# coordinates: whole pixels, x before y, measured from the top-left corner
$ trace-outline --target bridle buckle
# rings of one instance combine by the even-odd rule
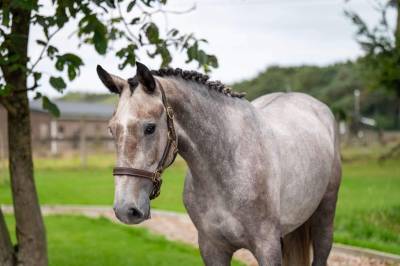
[[[160,179],[161,175],[161,172],[158,170],[154,172],[152,180],[154,183],[157,182],[159,182],[161,178]]]
[[[167,116],[171,119],[175,118],[174,117],[174,113],[173,109],[169,106],[167,106],[166,109]]]

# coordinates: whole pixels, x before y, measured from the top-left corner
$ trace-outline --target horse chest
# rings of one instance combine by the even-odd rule
[[[242,222],[237,218],[239,218],[234,209],[235,204],[231,202],[229,204],[218,197],[210,196],[210,191],[206,192],[198,190],[194,191],[193,187],[189,188],[187,184],[186,185],[184,198],[185,205],[191,218],[197,229],[201,234],[205,234],[209,238],[220,242],[227,243],[227,242],[234,246],[242,247],[247,245],[245,234],[245,227]]]
[[[226,210],[216,208],[218,209],[207,211],[205,212],[201,219],[200,226],[199,230],[203,231],[207,236],[212,238],[218,241],[227,242],[234,246],[241,246],[245,245],[244,240],[246,239],[244,233],[245,229],[241,222],[231,213]]]

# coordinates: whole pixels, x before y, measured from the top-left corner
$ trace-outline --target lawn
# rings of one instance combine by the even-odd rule
[[[97,205],[107,205],[112,206],[114,189],[114,179],[112,175],[113,156],[93,156],[89,160],[87,169],[79,167],[79,159],[74,158],[62,159],[40,159],[35,162],[35,178],[41,204],[74,204]],[[174,167],[167,169],[163,176],[163,183],[161,195],[156,200],[152,201],[153,208],[184,212],[185,210],[182,203],[183,182],[186,168],[185,162],[179,157],[174,164]],[[8,176],[4,170],[0,172],[0,203],[12,204],[10,186]]]
[[[103,266],[150,265],[203,265],[198,250],[194,248],[180,243],[169,241],[160,236],[156,236],[143,229],[136,228],[115,224],[103,218],[97,219],[75,216],[47,216],[45,220],[47,231],[49,255],[49,264],[57,266],[67,266],[71,265],[78,266]],[[15,228],[13,218],[6,215],[6,220],[9,228]],[[232,265],[241,265],[235,261]]]
[[[355,162],[344,165],[344,174],[340,190],[335,225],[335,241],[342,243],[365,247],[400,254],[400,160],[395,161],[389,161],[382,165],[380,165],[374,161]]]
[[[340,192],[335,225],[335,241],[342,243],[371,248],[393,253],[400,254],[400,160],[392,160],[380,165],[373,157],[362,154],[361,158],[365,159],[350,160],[343,165],[343,180]],[[35,161],[36,175],[36,181],[40,198],[41,204],[76,204],[111,205],[113,200],[113,179],[111,172],[114,157],[110,156],[97,156],[90,158],[87,169],[79,168],[79,161],[75,159],[54,160],[48,159]],[[174,166],[166,171],[160,197],[153,201],[153,208],[183,212],[185,211],[182,202],[183,183],[186,166],[182,160],[178,159]],[[0,171],[0,203],[11,203],[9,184],[3,170],[2,179]]]

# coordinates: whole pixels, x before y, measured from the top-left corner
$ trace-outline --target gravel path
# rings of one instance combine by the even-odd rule
[[[146,221],[139,225],[134,226],[148,228],[152,233],[164,235],[168,240],[180,241],[197,247],[197,232],[188,215],[164,211],[153,210],[151,219]],[[386,266],[393,265],[400,266],[400,256],[391,256],[387,254],[339,245],[335,245],[329,258],[328,266]],[[87,207],[79,206],[42,206],[42,211],[44,215],[64,214],[69,214],[84,215],[90,217],[106,217],[113,221],[117,222],[113,212],[110,207],[96,206]],[[255,266],[258,265],[252,254],[246,250],[243,249],[235,252],[234,257],[248,265]],[[2,210],[6,213],[12,213],[12,208],[9,206],[1,206]]]

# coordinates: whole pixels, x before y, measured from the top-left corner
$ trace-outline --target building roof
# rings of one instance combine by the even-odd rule
[[[61,101],[53,101],[58,107],[60,111],[60,118],[77,119],[83,118],[102,119],[106,119],[111,118],[114,110],[114,106],[112,105],[96,103],[82,102]],[[42,100],[30,101],[30,107],[31,111],[44,112],[48,112],[42,108]]]

